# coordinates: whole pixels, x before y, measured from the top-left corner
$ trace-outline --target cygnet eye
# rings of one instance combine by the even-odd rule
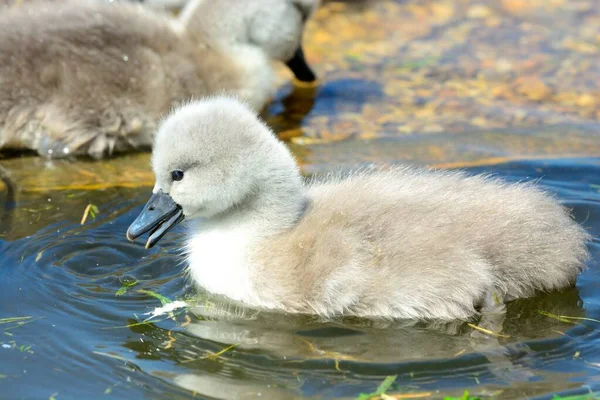
[[[180,170],[174,170],[171,172],[171,176],[174,182],[175,181],[180,181],[182,180],[184,176],[184,172]]]

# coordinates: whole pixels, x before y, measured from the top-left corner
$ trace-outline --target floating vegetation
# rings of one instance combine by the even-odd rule
[[[25,211],[34,214],[38,214],[44,211],[48,211],[55,208],[55,207],[53,204],[49,203],[48,204],[44,204],[43,206],[36,208],[23,208],[21,209]]]
[[[554,395],[552,399],[555,400],[600,400],[600,392],[590,392],[590,393],[574,395],[564,396]],[[455,397],[447,396],[442,399],[446,400],[481,400],[483,396],[471,396],[469,391],[465,391],[461,397]],[[487,394],[486,397],[487,397],[491,394]],[[384,400],[388,399],[382,398]],[[501,394],[501,392],[497,394]],[[396,399],[399,397],[395,397]]]
[[[355,357],[347,355],[337,352],[324,350],[320,349],[308,340],[300,339],[307,344],[312,352],[324,357],[329,358],[334,360],[335,369],[338,371],[341,371],[339,363],[341,360],[358,361]],[[298,360],[295,362],[301,362],[306,360]]]
[[[563,396],[554,395],[553,400],[596,400],[600,399],[600,392],[591,392],[589,393],[577,395]]]
[[[4,328],[5,334],[11,336],[13,335],[5,331],[14,329],[35,321],[43,317],[20,316],[22,317],[16,317],[0,318],[0,325],[7,324],[11,324],[11,326]]]
[[[32,349],[33,345],[28,345],[22,344],[24,345],[19,345],[14,341],[9,341],[8,343],[4,343],[0,342],[2,348],[7,349],[15,349],[23,353],[34,354],[34,352]]]
[[[227,347],[223,349],[216,353],[214,353],[207,351],[207,355],[202,357],[189,359],[179,362],[181,363],[188,363],[200,360],[211,359],[211,360],[215,360],[221,357],[222,355],[231,350],[239,345],[239,342],[238,344],[234,344]]]
[[[160,300],[162,305],[164,306],[173,301],[166,297],[159,294],[153,291],[145,289],[140,289],[136,291],[156,298]]]
[[[428,398],[432,396],[432,392],[415,392],[415,393],[393,394],[381,394],[380,397],[383,400],[394,400],[409,399],[413,399]]]
[[[0,324],[5,324],[9,323],[20,322],[34,318],[30,316],[23,316],[21,317],[15,317],[1,318],[0,320]]]
[[[579,317],[562,315],[558,315],[545,311],[541,310],[537,310],[539,314],[559,321],[562,322],[573,324],[577,324],[577,321],[586,321],[590,322],[599,323],[600,325],[600,320],[584,317]]]
[[[124,280],[123,279],[121,288],[118,289],[115,293],[116,296],[120,296],[126,293],[130,287],[131,287],[135,286],[138,282],[138,281],[134,279],[132,280]]]
[[[396,375],[386,377],[382,383],[378,387],[374,392],[366,394],[362,393],[355,400],[391,400],[412,399],[416,399],[429,398],[434,394],[431,392],[425,392],[403,393],[392,393],[388,394],[387,392],[392,386],[397,379],[397,375]]]
[[[368,400],[379,397],[383,394],[393,385],[397,378],[397,375],[390,375],[392,376],[387,376],[374,392],[366,394],[362,393],[355,399],[357,400]]]
[[[96,216],[99,212],[99,210],[97,206],[93,204],[88,204],[84,211],[81,221],[80,225],[84,225],[88,217],[88,215],[93,219],[95,220]]]
[[[35,353],[31,350],[32,346],[33,345],[21,345],[16,348],[21,352],[26,352],[31,354]]]
[[[126,325],[109,327],[101,328],[102,329],[111,329],[130,328],[138,326],[147,325],[151,325],[157,322],[161,322],[166,320],[171,319],[176,322],[176,318],[187,310],[186,308],[176,313],[170,312],[168,317],[161,320],[153,320],[152,316],[141,321],[132,323]],[[138,318],[137,316],[136,314],[136,318]]]
[[[164,349],[167,350],[173,347],[177,340],[176,337],[173,336],[173,331],[171,330],[170,329],[167,333],[168,338],[169,338],[163,346]],[[186,313],[186,317],[189,318],[189,317]]]
[[[499,333],[483,328],[471,323],[468,323],[467,325],[472,328],[483,333],[493,336],[505,338],[509,338],[511,336]]]
[[[469,391],[466,390],[461,397],[449,397],[451,396],[444,397],[444,400],[480,400],[481,398],[477,396],[471,396]]]
[[[465,353],[466,353],[467,350],[465,349],[463,349],[459,351],[452,356],[457,357],[463,355]]]
[[[193,304],[178,300],[172,300],[160,294],[148,289],[138,289],[136,292],[148,295],[157,299],[161,302],[161,307],[154,308],[154,310],[144,314],[150,316],[141,321],[121,326],[103,328],[106,329],[129,328],[163,321],[169,318],[176,322],[176,317],[187,311]],[[169,316],[163,320],[155,320],[155,318],[167,314]],[[124,293],[127,289],[122,291],[123,287],[114,294],[119,295]],[[132,287],[137,281],[130,284],[126,282],[125,284]],[[135,318],[138,319],[140,318],[134,314]],[[177,312],[174,310],[180,310]]]

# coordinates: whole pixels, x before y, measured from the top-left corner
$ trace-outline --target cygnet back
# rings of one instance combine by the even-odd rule
[[[113,153],[149,148],[159,119],[174,106],[195,97],[219,93],[229,93],[243,98],[255,109],[262,108],[274,91],[274,73],[271,67],[273,61],[286,62],[298,77],[315,80],[303,57],[301,42],[305,21],[301,18],[318,0],[244,0],[244,7],[231,8],[227,2],[191,0],[179,20],[136,4],[87,0],[43,1],[39,0],[25,3],[13,8],[3,8],[0,14],[0,148],[36,150],[40,155],[55,157],[82,154],[99,158]],[[266,17],[260,25],[266,28],[248,36],[239,34],[257,25],[244,22],[257,20],[256,15]],[[263,9],[273,1],[280,14],[266,14]],[[284,33],[266,29],[280,24],[290,27]],[[216,22],[208,11],[220,16]],[[299,8],[295,6],[300,3],[308,3]]]

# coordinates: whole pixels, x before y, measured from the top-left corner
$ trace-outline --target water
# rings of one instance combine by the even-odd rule
[[[0,398],[46,399],[53,395],[57,399],[96,398],[190,398],[195,391],[199,397],[235,398],[241,394],[275,399],[301,396],[353,398],[360,393],[373,391],[386,376],[399,375],[390,392],[404,392],[458,394],[468,388],[472,394],[501,393],[502,398],[519,398],[557,392],[599,390],[600,323],[586,321],[573,325],[539,314],[540,310],[554,314],[600,319],[599,269],[600,245],[597,238],[590,247],[593,259],[574,289],[510,303],[504,332],[511,337],[474,341],[469,335],[472,329],[462,323],[437,326],[373,323],[366,321],[320,321],[312,319],[228,309],[220,313],[204,306],[171,318],[161,317],[154,323],[125,327],[148,317],[143,315],[162,305],[159,300],[138,290],[150,290],[172,299],[186,298],[195,291],[185,280],[185,267],[177,253],[181,231],[170,234],[155,248],[147,252],[140,243],[128,243],[123,235],[146,199],[149,189],[111,189],[93,192],[68,191],[22,195],[14,203],[6,199],[0,226],[0,318],[31,317],[20,322],[0,324]],[[518,162],[468,169],[474,173],[490,171],[513,182],[541,178],[540,184],[553,192],[573,210],[575,218],[595,235],[600,235],[600,159],[563,159]],[[98,205],[100,212],[95,218],[80,226],[81,212],[89,202]],[[138,282],[117,296],[124,282]],[[219,356],[207,357],[232,345],[238,345]]]
[[[503,331],[509,338],[471,339],[472,328],[463,323],[433,325],[345,320],[327,321],[264,313],[204,303],[193,309],[141,323],[162,301],[148,293],[157,293],[172,300],[198,296],[185,277],[185,266],[178,254],[182,228],[168,234],[152,251],[125,240],[125,231],[148,197],[153,181],[146,153],[97,162],[87,160],[47,162],[33,157],[1,159],[0,170],[15,186],[0,183],[0,399],[264,398],[351,398],[374,391],[388,376],[398,376],[388,393],[414,393],[424,399],[469,393],[507,399],[600,391],[600,323],[587,320],[561,321],[539,312],[600,320],[600,241],[589,244],[593,258],[573,289],[510,303]],[[304,43],[307,58],[322,79],[319,88],[295,88],[283,83],[264,116],[295,153],[305,173],[319,173],[338,166],[407,161],[445,167],[468,166],[472,173],[491,172],[512,181],[535,179],[573,209],[574,217],[598,238],[600,234],[600,161],[599,118],[600,70],[597,66],[600,3],[594,0],[562,1],[400,0],[328,0],[310,24]],[[99,214],[79,224],[87,204],[98,205]]]

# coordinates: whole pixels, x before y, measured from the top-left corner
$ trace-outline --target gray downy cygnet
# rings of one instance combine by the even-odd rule
[[[482,313],[504,314],[504,302],[573,285],[588,256],[586,244],[590,237],[555,199],[529,183],[511,184],[490,177],[409,167],[359,171],[344,177],[334,174],[305,184],[289,150],[248,106],[225,95],[183,105],[163,121],[155,137],[152,164],[156,179],[153,195],[126,234],[130,241],[150,231],[146,247],[151,247],[173,226],[184,219],[189,220],[186,247],[190,276],[202,288],[259,309],[269,309],[331,317],[339,315],[399,319],[470,319]]]
[[[88,155],[98,158],[117,152],[124,152],[151,146],[158,119],[175,105],[190,98],[226,93],[241,97],[256,110],[260,110],[274,93],[275,75],[272,62],[285,62],[299,80],[309,82],[317,80],[303,56],[302,39],[305,24],[320,0],[191,0],[177,18],[134,4],[93,0],[27,1],[17,7],[0,7],[0,149],[34,150],[45,156]]]

